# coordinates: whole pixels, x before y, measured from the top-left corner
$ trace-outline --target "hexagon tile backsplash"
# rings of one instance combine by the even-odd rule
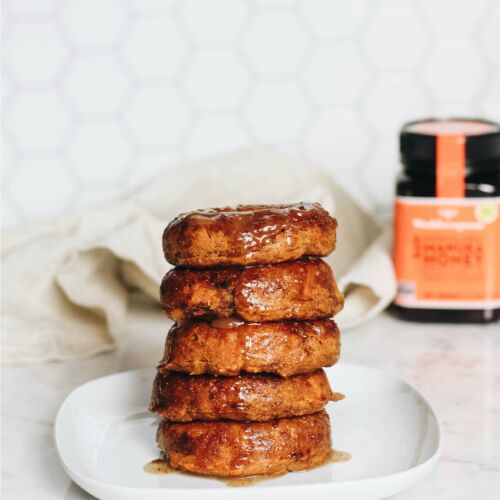
[[[120,196],[178,162],[200,158],[251,144],[266,143],[304,156],[324,168],[369,209],[381,211],[390,207],[397,162],[397,132],[403,121],[430,115],[471,115],[500,120],[500,0],[126,0],[3,0],[3,97],[2,198],[4,227],[55,214],[73,213]]]

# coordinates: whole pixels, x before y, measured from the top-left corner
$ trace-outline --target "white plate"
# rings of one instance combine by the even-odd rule
[[[335,449],[349,452],[353,457],[347,462],[329,464],[310,471],[293,473],[252,486],[235,488],[216,480],[179,474],[158,475],[144,472],[143,465],[160,456],[154,440],[158,419],[147,412],[154,370],[137,370],[104,377],[82,385],[70,394],[59,410],[55,425],[55,440],[63,467],[73,480],[92,495],[104,500],[141,499],[226,500],[255,499],[258,494],[259,500],[304,500],[304,493],[316,499],[378,499],[393,495],[407,488],[428,473],[437,461],[440,450],[440,426],[431,406],[417,390],[401,379],[378,370],[341,363],[326,370],[333,388],[347,396],[345,400],[327,406],[332,422],[333,444]]]

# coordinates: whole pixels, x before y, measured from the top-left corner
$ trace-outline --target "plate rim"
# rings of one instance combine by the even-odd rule
[[[328,488],[368,487],[372,483],[397,481],[401,477],[409,474],[413,475],[424,469],[431,469],[438,461],[442,452],[442,424],[433,406],[430,402],[414,384],[390,371],[354,363],[341,362],[328,368],[340,366],[352,369],[360,369],[381,374],[403,383],[414,391],[426,404],[437,424],[437,445],[433,454],[423,462],[415,466],[390,474],[367,478],[333,482],[322,482],[307,484],[268,486],[259,486],[258,491],[268,490],[279,492],[290,490],[306,490]],[[78,391],[89,385],[96,383],[104,379],[130,374],[137,374],[154,370],[154,368],[138,368],[140,369],[126,370],[106,375],[90,380],[74,388],[65,398],[57,412],[53,427],[53,439],[59,461],[66,474],[81,487],[86,490],[85,485],[91,485],[97,488],[105,488],[111,491],[117,492],[121,491],[130,493],[147,491],[152,494],[157,494],[161,492],[182,493],[189,493],[207,491],[203,488],[185,487],[181,488],[175,487],[147,488],[135,486],[125,486],[100,480],[73,470],[67,464],[62,453],[58,432],[65,408]],[[212,489],[217,493],[228,491],[234,492],[235,488],[226,488],[222,487]],[[252,485],[245,488],[245,490],[254,489]]]

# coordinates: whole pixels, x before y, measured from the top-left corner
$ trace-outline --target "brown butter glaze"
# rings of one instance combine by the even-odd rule
[[[163,418],[174,422],[205,421],[224,419],[240,421],[263,421],[271,419],[303,415],[320,411],[328,402],[340,400],[343,396],[331,391],[327,378],[322,369],[306,374],[300,374],[285,378],[269,374],[248,374],[236,376],[218,377],[207,375],[190,376],[186,374],[173,372],[166,374],[157,374],[154,382],[150,410],[158,414]]]
[[[251,476],[235,477],[211,476],[212,479],[223,481],[228,487],[243,487],[252,486],[259,483],[280,477],[285,474],[281,471],[280,473],[255,475]],[[187,475],[194,475],[194,473],[177,470],[170,466],[167,458],[160,458],[147,463],[144,467],[144,471],[153,474],[162,474],[181,473]],[[349,453],[332,449],[329,456],[325,460],[312,466],[305,467],[304,470],[310,470],[331,463],[338,463],[350,460],[351,456]],[[166,457],[162,451],[161,456]]]
[[[161,422],[157,434],[157,443],[166,455],[170,466],[178,470],[204,475],[224,477],[241,477],[257,475],[265,475],[276,476],[287,472],[308,469],[325,463],[331,456],[331,446],[329,418],[325,411],[304,416],[272,420],[265,422],[235,422],[227,421],[180,423]]]
[[[191,318],[209,319],[235,316],[249,322],[262,322],[289,319],[310,319],[327,318],[339,312],[343,306],[343,297],[337,286],[330,267],[322,259],[312,258],[305,258],[299,260],[271,265],[211,269],[207,270],[175,268],[166,274],[161,284],[160,301],[168,316],[175,321],[181,323]]]
[[[158,372],[180,371],[195,375],[206,373],[217,375],[237,375],[242,372],[253,373],[265,372],[278,374],[284,377],[333,365],[338,359],[340,352],[340,335],[336,324],[331,320],[287,321],[249,324],[229,318],[223,328],[213,327],[227,320],[221,319],[211,323],[197,321],[173,326],[168,334],[163,358],[158,367]]]
[[[163,246],[165,257],[171,264],[192,267],[202,267],[274,263],[292,260],[305,256],[326,256],[335,249],[337,220],[333,218],[317,203],[300,203],[285,205],[242,205],[232,208],[228,207],[194,211],[179,215],[166,228],[163,237]]]
[[[211,327],[218,329],[233,329],[241,326],[247,324],[257,324],[255,323],[246,323],[239,318],[235,317],[229,317],[225,318],[219,318],[213,319],[210,323]]]
[[[165,458],[161,458],[153,460],[145,465],[143,469],[146,472],[153,474],[169,474],[177,471],[171,467],[168,462]]]

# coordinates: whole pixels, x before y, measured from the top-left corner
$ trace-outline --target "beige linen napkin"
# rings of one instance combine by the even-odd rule
[[[246,150],[193,164],[170,169],[148,186],[124,200],[82,215],[35,223],[29,226],[4,231],[2,259],[3,271],[3,361],[11,363],[38,362],[87,356],[112,349],[124,334],[130,290],[137,287],[157,302],[160,281],[169,267],[162,254],[161,238],[164,227],[178,213],[204,207],[254,203],[319,202],[339,220],[337,252],[327,258],[346,294],[346,307],[338,317],[341,328],[345,329],[365,321],[386,307],[395,293],[395,284],[390,257],[376,224],[354,201],[327,176],[300,160],[282,153],[260,148]]]

